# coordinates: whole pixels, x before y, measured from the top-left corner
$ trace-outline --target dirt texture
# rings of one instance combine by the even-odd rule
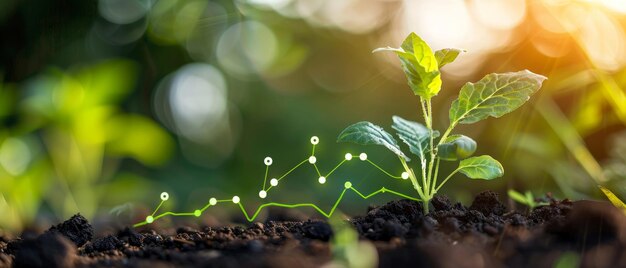
[[[436,198],[432,201],[433,211],[427,215],[423,214],[421,204],[408,200],[393,201],[381,206],[369,208],[366,215],[354,218],[350,221],[358,232],[361,240],[371,242],[378,251],[379,267],[552,267],[559,262],[566,263],[566,256],[582,267],[626,267],[626,216],[607,202],[589,201],[550,200],[550,205],[539,207],[530,212],[509,210],[493,192],[483,192],[477,196],[469,207],[450,202],[444,195]],[[94,230],[84,217],[77,215],[39,235],[22,236],[16,239],[0,238],[0,267],[255,267],[322,267],[333,260],[333,231],[327,222],[318,220],[257,222],[244,226],[206,227],[197,229],[182,227],[173,232],[157,231],[146,228],[126,228],[115,233],[94,238]]]

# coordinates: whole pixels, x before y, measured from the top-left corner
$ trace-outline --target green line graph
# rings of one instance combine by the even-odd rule
[[[351,185],[350,181],[344,182],[344,188],[332,207],[327,212],[314,203],[301,203],[291,204],[271,202],[262,204],[250,215],[245,208],[239,196],[235,195],[230,199],[217,199],[214,197],[210,198],[208,203],[200,209],[197,209],[192,212],[175,212],[169,211],[156,214],[162,206],[169,198],[169,194],[166,192],[161,193],[160,197],[161,201],[155,209],[144,221],[134,224],[133,227],[138,227],[149,224],[165,216],[192,216],[199,217],[209,208],[217,205],[221,203],[231,203],[238,206],[247,220],[251,222],[255,220],[263,209],[267,207],[274,207],[293,208],[308,207],[314,209],[325,217],[331,217],[347,192],[351,191],[363,199],[369,199],[369,198],[382,193],[387,193],[417,201],[420,199],[391,190],[384,187],[367,195],[365,195]],[[310,141],[313,146],[310,156],[297,164],[285,173],[278,177],[269,179],[269,187],[267,186],[269,169],[273,162],[272,157],[266,157],[263,162],[266,166],[262,187],[259,193],[259,198],[265,199],[271,189],[277,187],[280,181],[287,178],[287,176],[300,167],[308,162],[314,169],[318,176],[318,183],[324,184],[335,171],[346,163],[356,158],[374,167],[390,178],[408,180],[408,173],[404,172],[399,176],[393,175],[385,170],[375,163],[368,159],[367,154],[363,153],[358,155],[354,155],[347,153],[344,157],[335,167],[325,174],[321,172],[317,165],[317,159],[315,155],[315,148],[319,141],[319,137],[313,136]]]

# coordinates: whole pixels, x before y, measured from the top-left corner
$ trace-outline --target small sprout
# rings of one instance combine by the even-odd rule
[[[477,148],[476,142],[469,137],[453,133],[454,128],[460,124],[471,124],[492,117],[498,118],[517,109],[539,90],[546,77],[525,70],[517,72],[488,74],[477,82],[468,82],[461,88],[457,99],[453,101],[449,111],[449,126],[442,134],[433,128],[433,109],[431,99],[437,95],[442,88],[442,82],[440,68],[454,61],[463,50],[450,48],[433,51],[427,43],[414,33],[410,33],[398,49],[389,47],[375,49],[373,52],[389,51],[396,54],[399,58],[410,89],[419,99],[425,125],[394,116],[392,126],[400,139],[418,159],[418,172],[414,173],[407,163],[411,160],[402,150],[396,138],[381,127],[366,121],[359,122],[349,126],[340,133],[337,142],[351,142],[363,145],[382,145],[397,155],[405,170],[401,177],[410,180],[423,204],[424,212],[428,214],[430,201],[443,185],[457,173],[461,173],[472,179],[490,180],[503,176],[504,170],[500,163],[489,155],[472,156]],[[437,177],[441,160],[448,161],[459,161],[459,166],[440,182]],[[352,156],[346,155],[346,160],[350,160]]]
[[[267,197],[267,192],[263,190],[262,189],[259,193],[259,197],[263,199]]]
[[[166,192],[162,192],[160,195],[160,199],[163,201],[167,201],[169,198],[169,194]]]
[[[533,192],[527,191],[523,194],[512,189],[510,189],[507,193],[510,198],[515,201],[519,203],[527,206],[531,211],[535,209],[535,208],[539,206],[550,205],[546,202],[537,202],[536,199],[532,193]]]
[[[273,186],[277,186],[278,184],[278,180],[276,178],[272,178],[270,181],[270,185]]]
[[[351,188],[352,187],[352,183],[348,181],[344,183],[344,187],[347,189]]]
[[[233,196],[232,201],[234,204],[238,204],[240,202],[240,198],[237,196]]]
[[[154,221],[154,217],[152,216],[147,216],[146,219],[147,224],[148,223],[152,223]]]
[[[368,160],[367,159],[367,155],[366,153],[362,153],[359,155],[359,159],[362,161]]]
[[[209,203],[210,205],[215,206],[217,203],[217,199],[215,198],[210,198]]]
[[[272,165],[273,161],[274,160],[270,157],[266,157],[264,160],[264,164],[267,166],[268,166]]]
[[[315,156],[310,156],[308,160],[310,164],[315,164],[317,160]]]
[[[351,155],[353,154],[348,153],[346,154],[345,155],[345,160],[349,161],[350,160],[351,160],[353,156]]]
[[[200,217],[202,212],[199,210],[195,210],[194,213],[195,218],[196,217]]]
[[[318,181],[320,184],[324,184],[326,182],[326,178],[324,176],[320,176],[318,180]]]
[[[319,138],[316,136],[312,136],[310,140],[311,144],[316,145],[319,143]]]

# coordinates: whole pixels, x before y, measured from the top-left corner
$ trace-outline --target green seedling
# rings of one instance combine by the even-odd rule
[[[626,204],[611,191],[607,188],[599,185],[598,186],[602,192],[606,195],[610,202],[616,207],[621,210],[626,214]]]
[[[549,203],[545,202],[537,201],[531,191],[527,191],[523,194],[519,192],[512,189],[510,189],[507,193],[510,198],[515,201],[519,203],[527,206],[531,211],[535,208],[539,206],[549,205]]]
[[[433,129],[432,98],[440,92],[442,84],[440,68],[454,61],[463,50],[449,48],[433,52],[426,42],[412,32],[404,41],[399,49],[389,47],[376,49],[372,52],[388,51],[395,53],[399,58],[410,88],[418,97],[425,124],[406,120],[398,116],[393,116],[392,128],[396,130],[399,137],[409,148],[410,152],[417,156],[419,161],[418,174],[407,164],[411,160],[401,149],[396,139],[382,128],[370,122],[364,121],[348,126],[338,137],[338,142],[351,142],[364,145],[382,145],[397,155],[417,194],[423,204],[424,212],[428,213],[430,200],[453,175],[460,172],[471,179],[491,180],[503,176],[504,170],[499,162],[488,155],[472,156],[476,149],[476,142],[467,136],[451,133],[458,124],[471,124],[490,117],[500,117],[518,108],[529,99],[531,95],[538,91],[546,77],[531,72],[527,70],[516,72],[488,74],[476,83],[467,82],[461,89],[458,98],[453,102],[449,111],[449,126],[441,136],[439,131]],[[458,167],[442,181],[438,185],[438,172],[441,161],[459,161]]]
[[[331,226],[334,234],[331,243],[331,250],[333,257],[332,261],[324,267],[364,268],[377,267],[378,265],[378,254],[376,248],[371,242],[366,240],[360,241],[358,233],[350,223],[340,216],[334,216],[330,218],[329,223]]]

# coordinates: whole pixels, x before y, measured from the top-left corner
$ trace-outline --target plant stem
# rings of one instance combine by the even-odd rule
[[[435,187],[437,182],[438,176],[439,167],[440,163],[440,158],[437,158],[436,161],[435,166],[435,170],[433,178],[432,186],[432,190],[430,192],[431,198],[436,194]]]
[[[409,175],[409,177],[420,198],[424,200],[425,196],[421,187],[418,182],[412,169],[409,168],[407,164],[405,159],[401,157],[399,157],[400,161],[402,164],[405,170]]]
[[[441,183],[434,191],[434,192],[438,192],[441,187],[455,174],[460,170],[458,168],[455,170],[446,177]]]

